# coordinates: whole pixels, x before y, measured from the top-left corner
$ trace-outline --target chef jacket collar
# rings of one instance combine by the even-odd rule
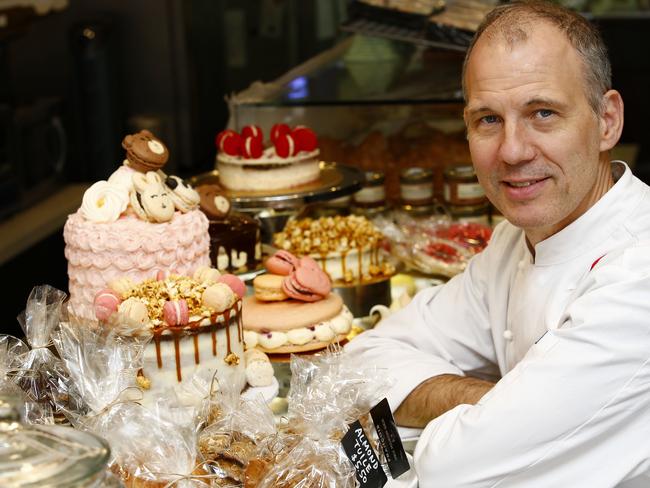
[[[612,161],[612,172],[615,178],[620,172],[616,165],[623,165],[624,169],[623,173],[609,190],[590,208],[576,220],[557,233],[538,243],[535,247],[535,257],[534,262],[536,266],[554,265],[571,260],[604,242],[622,223],[626,221],[644,196],[643,183],[632,175],[631,171],[624,161]]]

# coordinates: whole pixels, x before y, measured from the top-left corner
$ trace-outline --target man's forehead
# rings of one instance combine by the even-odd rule
[[[564,73],[582,74],[582,61],[579,55],[565,34],[557,27],[545,21],[528,24],[530,29],[509,28],[505,31],[493,26],[482,35],[476,43],[470,55],[465,74],[465,83],[469,92],[472,84],[482,79],[518,78],[545,73],[550,75]]]

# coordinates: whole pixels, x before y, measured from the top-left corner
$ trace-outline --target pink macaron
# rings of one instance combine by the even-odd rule
[[[174,326],[187,325],[189,322],[189,309],[186,300],[181,299],[179,300],[167,301],[163,307],[163,317],[166,323],[170,326]]]
[[[118,310],[119,305],[122,301],[119,295],[114,291],[110,289],[102,289],[94,296],[94,309],[96,318],[103,323],[108,320],[112,314]]]
[[[331,290],[331,281],[329,277],[318,265],[312,258],[307,256],[300,259],[298,266],[289,276],[285,277],[283,284],[283,291],[290,297],[298,300],[311,302],[319,300],[323,298],[329,294]]]
[[[284,250],[278,250],[275,254],[267,259],[265,263],[265,266],[268,272],[274,274],[287,276],[297,267],[299,262],[298,258],[289,252]]]
[[[243,298],[246,293],[246,286],[242,280],[238,277],[232,274],[223,274],[217,278],[217,283],[223,283],[229,286],[231,290],[241,298]]]

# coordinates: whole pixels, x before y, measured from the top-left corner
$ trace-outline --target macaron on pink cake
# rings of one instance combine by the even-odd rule
[[[69,309],[74,316],[88,320],[94,320],[93,300],[98,291],[108,287],[113,281],[126,276],[136,283],[155,276],[157,271],[190,277],[197,268],[210,265],[210,238],[208,232],[208,219],[199,209],[200,198],[198,193],[182,179],[172,175],[166,175],[162,170],[169,156],[166,146],[149,131],[144,130],[138,133],[126,136],[121,143],[127,154],[124,162],[107,180],[94,183],[85,193],[79,210],[68,217],[64,228],[65,254],[68,261],[69,290],[70,294]]]
[[[244,338],[247,347],[255,347],[267,353],[291,353],[317,350],[344,339],[350,330],[353,316],[343,303],[339,295],[331,292],[331,282],[328,276],[311,257],[298,258],[286,251],[279,251],[266,261],[265,265],[268,273],[256,277],[253,283],[255,295],[244,297],[243,302],[246,311],[243,318]]]
[[[273,370],[270,364],[257,359],[245,365],[242,322],[242,298],[245,292],[245,285],[238,277],[228,274],[221,275],[215,268],[199,268],[192,277],[171,276],[165,277],[163,273],[137,284],[127,277],[115,280],[110,287],[99,291],[94,298],[94,311],[99,322],[121,336],[152,338],[145,346],[143,368],[138,372],[137,382],[143,391],[143,403],[148,404],[159,398],[173,396],[181,405],[198,405],[204,396],[191,387],[197,380],[208,390],[214,375],[219,385],[231,385],[239,391],[243,388],[247,378],[253,386],[266,386],[272,383]]]

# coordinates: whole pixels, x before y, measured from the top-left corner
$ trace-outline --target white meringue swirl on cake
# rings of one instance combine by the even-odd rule
[[[128,192],[124,187],[107,182],[102,180],[95,183],[84,192],[81,208],[82,215],[89,221],[97,223],[108,222],[115,222],[126,209],[129,202],[129,196]]]

